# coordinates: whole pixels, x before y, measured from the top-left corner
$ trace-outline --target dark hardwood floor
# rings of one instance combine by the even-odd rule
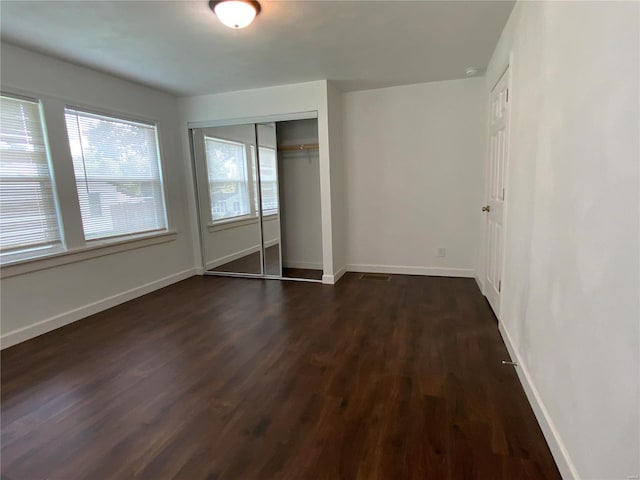
[[[300,480],[505,479],[558,479],[559,474],[512,367],[500,365],[508,357],[491,312],[472,279],[394,276],[387,282],[359,279],[360,275],[348,274],[335,286],[298,282],[197,276],[3,351],[1,379],[2,421],[1,472],[3,480],[74,479]]]
[[[315,280],[321,281],[323,276],[323,270],[313,269],[287,268],[283,268],[283,277],[286,278],[300,279]]]

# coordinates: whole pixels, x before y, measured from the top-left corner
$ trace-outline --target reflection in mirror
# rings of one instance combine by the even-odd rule
[[[243,125],[193,129],[193,145],[196,168],[196,181],[203,251],[203,261],[208,271],[217,272],[262,275],[263,271],[262,240],[261,225],[258,208],[258,178],[255,133],[255,125]]]
[[[320,181],[320,170],[317,119],[305,119],[277,122],[279,198],[279,209],[281,225],[281,255],[283,266],[283,277],[321,280],[323,275],[323,262]]]
[[[257,133],[260,194],[262,209],[262,229],[264,241],[264,247],[265,275],[282,276],[279,205],[276,128],[274,123],[269,124],[257,124],[256,129]]]

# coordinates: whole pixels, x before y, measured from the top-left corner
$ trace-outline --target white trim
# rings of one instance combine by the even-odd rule
[[[435,276],[472,278],[476,275],[473,269],[434,267],[405,266],[399,265],[383,265],[361,264],[350,264],[346,266],[346,271],[354,272],[369,273],[403,274],[410,275]]]
[[[321,280],[305,278],[289,277],[276,277],[270,276],[272,277],[266,277],[266,279],[271,279],[285,281],[290,281],[308,283],[316,283],[321,284],[322,282]]]
[[[53,100],[62,103],[65,107],[74,108],[94,114],[106,116],[116,117],[124,115],[123,120],[145,123],[155,125],[159,125],[159,120],[153,117],[142,115],[132,110],[113,110],[109,107],[97,106],[93,103],[79,102],[69,97],[53,94],[37,89],[31,89],[27,90],[13,84],[3,84],[2,92],[6,94],[15,95],[30,98],[36,98],[40,100]],[[170,94],[136,82],[119,78],[103,72],[97,72],[125,82],[134,83],[138,87],[155,90],[165,96],[172,97]],[[89,67],[80,67],[84,69]]]
[[[508,57],[506,61],[503,65],[501,69],[499,70],[500,74],[496,76],[496,77],[491,84],[491,88],[488,90],[491,92],[494,90],[504,75],[510,67],[512,62],[511,61],[513,53],[514,52],[509,52]]]
[[[344,266],[337,270],[337,272],[335,272],[334,277],[335,283],[337,283],[348,270],[347,269],[347,265],[344,265]]]
[[[1,96],[9,98],[16,100],[20,100],[33,103],[38,105],[41,103],[39,99],[35,97],[24,95],[19,94],[15,94],[5,91],[7,90],[0,89],[0,96]]]
[[[219,220],[208,224],[207,228],[209,232],[214,232],[248,225],[258,223],[260,217],[256,215],[245,215],[245,216],[223,220]],[[278,215],[277,213],[273,214],[267,214],[262,216],[262,221],[273,220],[277,219]]]
[[[251,117],[245,117],[226,119],[219,119],[206,121],[190,122],[187,123],[187,128],[191,129],[240,125],[260,123],[266,123],[286,121],[310,119],[318,119],[318,110],[313,111],[296,112],[285,114],[280,114]]]
[[[236,228],[243,226],[250,225],[258,223],[258,217],[254,216],[246,217],[248,216],[243,216],[235,219],[221,220],[207,225],[208,232],[213,233],[219,231]]]
[[[543,402],[541,397],[530,376],[528,370],[503,323],[499,322],[499,329],[510,356],[518,365],[515,369],[519,379],[553,456],[563,479],[568,480],[576,480],[580,478],[567,450],[551,417]]]
[[[350,271],[347,265],[341,267],[335,274],[325,275],[322,276],[322,283],[325,284],[333,285],[337,283],[344,274],[348,271]]]
[[[254,273],[256,274],[248,273],[227,272],[221,271],[206,271],[203,276],[220,276],[236,278],[246,278],[263,280],[276,279],[280,280],[280,277],[274,277],[264,276],[260,273]]]
[[[132,124],[136,124],[136,126],[151,128],[155,129],[157,134],[157,128],[158,124],[157,120],[143,120],[139,118],[129,117],[128,114],[119,114],[107,113],[94,109],[94,107],[82,106],[76,105],[74,101],[69,100],[65,101],[65,115],[67,114],[67,110],[77,113],[82,113],[90,116],[97,117],[109,121],[117,121],[126,122]]]
[[[232,261],[239,259],[247,255],[254,253],[259,252],[261,249],[260,245],[255,245],[242,250],[241,250],[225,256],[215,259],[209,262],[207,262],[206,269],[209,270],[225,264]],[[266,242],[264,244],[265,249],[278,244],[280,239],[276,238]]]
[[[502,254],[501,263],[500,282],[505,278],[506,266],[506,250],[509,214],[509,200],[511,196],[509,181],[510,164],[512,160],[511,156],[512,148],[512,128],[511,124],[512,120],[512,106],[514,98],[512,84],[513,58],[514,56],[513,51],[509,51],[508,62],[503,73],[495,83],[494,88],[495,88],[504,74],[508,75],[507,82],[508,113],[506,139],[506,155],[503,175],[505,192],[503,196],[502,240]],[[502,312],[503,296],[499,291],[499,306],[498,311]],[[502,321],[498,316],[500,325]],[[490,143],[489,137],[487,145]]]
[[[474,274],[474,278],[479,288],[481,293],[484,295],[484,284],[482,280],[478,274],[478,272],[475,272]]]
[[[307,269],[322,270],[323,266],[322,262],[313,262],[297,261],[285,260],[283,267],[288,268]]]
[[[0,278],[6,278],[31,272],[78,262],[125,251],[173,241],[177,238],[177,233],[173,231],[163,231],[165,232],[133,236],[115,241],[101,241],[95,244],[88,243],[87,246],[55,253],[45,256],[27,259],[6,263],[0,267]]]
[[[206,270],[209,270],[241,258],[246,256],[260,251],[260,245],[255,245],[250,247],[216,259],[207,262],[206,266]]]
[[[490,205],[490,153],[492,121],[492,108],[493,92],[506,74],[508,104],[506,122],[506,152],[504,170],[504,192],[501,227],[502,257],[499,261],[500,266],[499,283],[505,278],[506,264],[506,255],[505,246],[507,242],[508,216],[508,201],[510,197],[509,184],[509,165],[511,161],[511,124],[513,95],[512,90],[512,75],[513,53],[509,52],[508,60],[501,73],[493,83],[488,96],[488,118],[486,136],[487,140],[484,161],[484,188],[483,205]],[[484,220],[482,231],[483,235],[482,242],[482,275],[481,290],[490,305],[492,310],[499,320],[502,309],[503,296],[500,288],[495,293],[495,288],[487,281],[486,291],[484,279],[488,279],[488,261],[487,250],[489,246],[488,239],[488,215]],[[497,301],[497,305],[492,304]]]
[[[198,269],[191,268],[159,279],[103,299],[54,316],[15,330],[0,336],[0,348],[4,349],[61,327],[136,298],[172,284],[186,279],[196,274]]]
[[[322,284],[326,284],[331,285],[335,284],[335,279],[334,275],[323,275],[321,280]]]

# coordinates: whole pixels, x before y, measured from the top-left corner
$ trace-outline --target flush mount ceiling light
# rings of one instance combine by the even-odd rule
[[[239,29],[243,28],[251,24],[255,17],[261,10],[260,4],[256,1],[244,0],[211,0],[208,5],[215,13],[221,22],[230,28]]]

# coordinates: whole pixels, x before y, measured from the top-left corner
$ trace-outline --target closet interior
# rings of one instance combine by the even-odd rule
[[[321,281],[323,272],[319,152],[317,118],[302,120],[195,128],[191,129],[191,135],[199,219],[202,260],[206,274]]]

